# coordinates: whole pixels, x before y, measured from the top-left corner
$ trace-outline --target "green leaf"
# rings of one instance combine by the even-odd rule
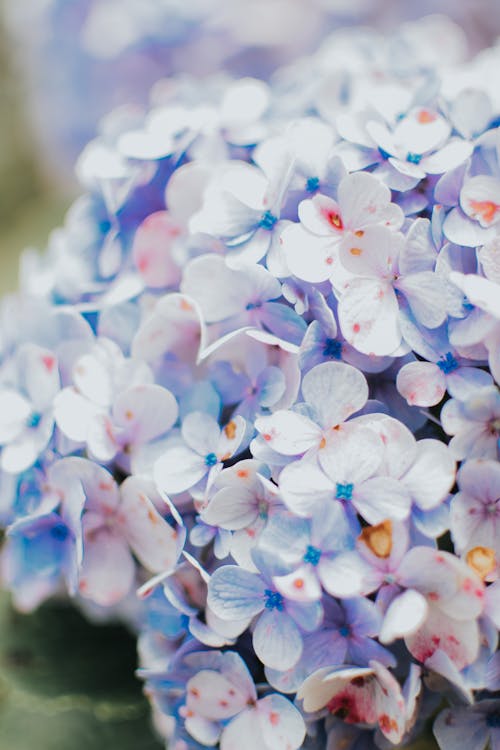
[[[13,611],[5,594],[0,594],[0,750],[138,750],[158,750],[163,746],[155,739],[151,726],[149,705],[142,695],[141,684],[133,677],[136,666],[135,637],[119,626],[93,626],[73,609],[63,604],[46,605],[33,615],[21,615]]]

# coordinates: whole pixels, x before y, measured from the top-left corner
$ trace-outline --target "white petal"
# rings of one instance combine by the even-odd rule
[[[366,379],[359,370],[345,363],[325,362],[313,368],[304,376],[302,384],[302,391],[305,401],[315,409],[316,414],[321,417],[321,423],[324,429],[332,428],[346,420],[349,416],[363,408],[368,398],[368,387]]]
[[[399,310],[396,296],[390,284],[376,279],[356,279],[351,282],[339,301],[339,320],[342,333],[349,343],[358,350],[366,354],[387,355],[395,351],[401,342],[401,333],[399,323]]]
[[[322,431],[312,420],[296,412],[280,410],[271,415],[258,418],[255,423],[255,427],[263,437],[269,447],[281,454],[293,456],[305,453],[309,448],[320,445],[322,437]]]
[[[406,400],[409,405],[414,406],[433,406],[439,403],[442,399],[446,391],[446,379],[444,374],[436,364],[427,362],[415,361],[417,362],[411,362],[403,366],[398,373],[396,383],[398,391]]]
[[[385,644],[390,643],[397,639],[414,633],[425,621],[428,611],[428,606],[425,597],[415,590],[409,589],[393,600],[390,605],[385,615],[382,627],[379,636],[380,642]]]

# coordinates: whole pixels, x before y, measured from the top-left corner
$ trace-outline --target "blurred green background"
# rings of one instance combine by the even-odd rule
[[[44,174],[36,158],[36,151],[24,107],[24,85],[12,62],[12,50],[9,45],[2,20],[2,10],[0,1],[0,293],[16,290],[17,284],[18,259],[23,248],[27,246],[43,247],[51,229],[60,223],[73,196],[59,193]]]

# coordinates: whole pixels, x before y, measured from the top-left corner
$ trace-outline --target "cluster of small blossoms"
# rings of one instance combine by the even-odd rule
[[[270,84],[254,79],[172,80],[146,117],[117,113],[78,161],[78,174],[89,192],[70,209],[65,226],[52,234],[46,255],[26,254],[22,270],[22,293],[4,301],[1,320],[0,420],[1,518],[7,529],[1,569],[18,607],[28,611],[52,595],[67,593],[93,617],[120,616],[136,628],[147,694],[169,749],[363,750],[406,746],[432,723],[441,749],[497,747],[500,740],[500,662],[497,651],[500,622],[500,390],[500,93],[495,79],[500,48],[489,50],[465,66],[459,55],[461,35],[442,20],[423,21],[386,40],[367,30],[339,34],[313,57],[280,72]]]

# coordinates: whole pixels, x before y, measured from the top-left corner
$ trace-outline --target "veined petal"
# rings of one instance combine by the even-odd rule
[[[290,456],[302,454],[312,447],[319,446],[322,438],[322,432],[319,426],[307,417],[292,411],[279,410],[271,415],[258,418],[255,422],[255,426],[266,442],[269,447],[281,454]]]
[[[392,287],[387,281],[376,279],[359,278],[351,281],[340,298],[338,311],[341,330],[347,341],[359,351],[366,354],[387,355],[395,351],[401,343],[401,332],[399,322],[399,310],[396,296]]]
[[[184,444],[170,445],[161,457],[154,463],[154,477],[157,487],[168,494],[177,494],[191,488],[207,474],[209,470],[204,458]]]
[[[348,422],[331,431],[325,446],[318,451],[318,462],[326,474],[334,483],[354,485],[352,489],[356,490],[356,486],[375,474],[382,461],[384,451],[382,441],[376,433],[364,426],[360,426],[353,422]]]
[[[300,658],[303,647],[302,637],[295,623],[286,612],[281,612],[276,609],[265,609],[259,618],[253,634],[253,645],[256,654],[263,664],[271,668],[283,671],[293,667]]]
[[[428,362],[416,361],[405,365],[399,370],[396,381],[398,391],[406,400],[409,405],[414,406],[433,406],[439,403],[443,398],[446,391],[446,379],[444,373],[436,364]]]
[[[249,572],[237,566],[227,565],[220,568],[212,575],[208,585],[208,594],[207,603],[211,610],[223,620],[239,620],[256,615],[265,608],[265,594],[266,586],[259,576]]]
[[[412,311],[418,321],[427,328],[436,328],[445,321],[447,314],[446,307],[445,290],[442,279],[432,271],[422,271],[402,278],[396,283],[396,288],[406,296]]]
[[[321,423],[324,430],[334,427],[345,421],[349,416],[363,408],[368,398],[368,387],[366,379],[359,370],[345,363],[325,362],[311,369],[304,377],[302,383],[302,393],[306,402],[313,407],[317,415],[321,417]]]

